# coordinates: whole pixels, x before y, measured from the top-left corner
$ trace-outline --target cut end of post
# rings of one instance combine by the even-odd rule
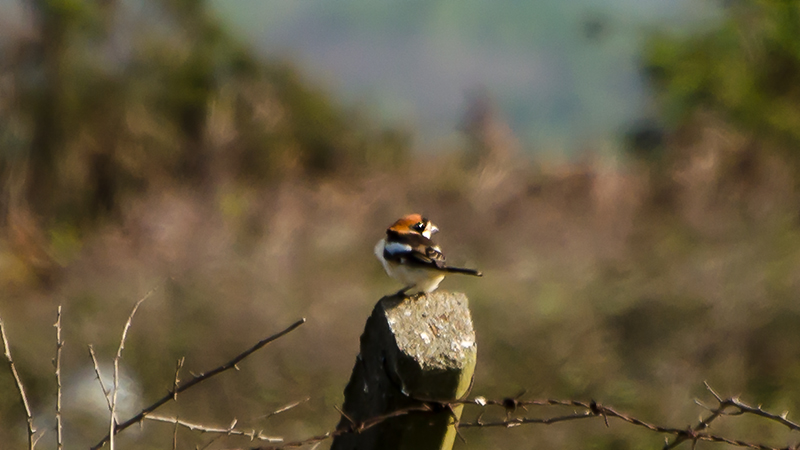
[[[462,293],[453,293],[442,290],[409,298],[389,297],[382,299],[379,304],[396,342],[397,348],[401,353],[417,362],[420,368],[426,370],[461,370],[470,365],[474,365],[477,348],[471,316],[468,307],[468,298]]]

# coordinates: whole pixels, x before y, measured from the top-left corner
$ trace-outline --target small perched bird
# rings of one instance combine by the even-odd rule
[[[386,232],[386,238],[378,242],[374,251],[389,276],[406,286],[395,295],[405,295],[409,293],[427,293],[435,291],[447,273],[459,273],[481,277],[482,273],[477,270],[453,267],[445,265],[445,258],[439,246],[432,241],[431,236],[439,230],[432,222],[418,214],[411,214],[401,218],[388,228]]]

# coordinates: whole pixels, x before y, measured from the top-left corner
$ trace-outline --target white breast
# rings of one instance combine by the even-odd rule
[[[385,249],[393,253],[388,247],[393,247],[394,252],[404,251],[408,251],[412,248],[406,244],[396,243],[392,243],[387,246],[384,239],[376,244],[374,251],[375,255],[381,262],[387,274],[394,279],[398,281],[404,286],[415,286],[406,293],[429,292],[436,290],[445,276],[443,272],[417,267],[413,267],[385,260],[383,254]]]

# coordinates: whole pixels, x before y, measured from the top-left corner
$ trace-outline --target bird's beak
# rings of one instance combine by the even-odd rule
[[[430,230],[429,230],[431,235],[434,234],[439,231],[438,227],[431,223],[430,226]]]

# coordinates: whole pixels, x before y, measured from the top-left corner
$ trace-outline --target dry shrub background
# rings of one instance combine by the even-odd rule
[[[149,2],[167,12],[165,42],[137,33],[120,74],[97,71],[90,52],[101,43],[108,11],[85,3],[57,26],[31,18],[30,30],[5,43],[13,58],[4,60],[3,97],[2,222],[0,226],[0,311],[40,429],[53,427],[54,393],[55,309],[63,304],[64,437],[69,447],[90,446],[107,433],[106,410],[85,346],[92,343],[101,361],[110,364],[131,305],[152,287],[160,289],[137,313],[122,358],[121,420],[170,389],[177,359],[185,357],[184,373],[210,369],[303,316],[309,323],[227,373],[186,393],[163,411],[191,421],[263,429],[267,434],[299,439],[334,428],[361,331],[375,301],[399,287],[386,277],[371,251],[387,225],[402,214],[421,211],[441,227],[439,239],[451,262],[483,270],[483,279],[448,277],[441,288],[468,293],[478,337],[479,357],[473,393],[492,398],[510,396],[596,399],[658,423],[686,426],[701,412],[691,399],[704,395],[703,381],[773,410],[800,413],[800,241],[796,161],[786,141],[753,132],[720,107],[694,107],[650,153],[618,153],[611,157],[591,147],[582,158],[560,162],[524,155],[501,116],[481,100],[469,115],[462,145],[432,154],[410,152],[410,130],[379,128],[364,114],[337,106],[286,65],[257,61],[218,30],[212,17],[191,2]],[[661,445],[661,437],[626,427],[606,428],[599,422],[465,431],[460,448],[592,447],[614,449]],[[0,376],[0,440],[13,449],[24,446],[25,426],[9,375]],[[164,448],[172,443],[172,426],[149,422],[120,434],[120,448]],[[776,425],[745,421],[715,423],[718,430],[780,447],[789,440]],[[213,438],[180,429],[179,448],[202,447]],[[47,32],[73,36],[73,47],[47,50]],[[43,67],[50,83],[30,86],[26,71]],[[309,397],[309,401],[282,415],[264,418],[280,406]],[[208,448],[227,448],[248,443],[229,437]],[[54,447],[54,433],[47,432],[39,447]],[[88,22],[98,34],[80,35]]]

